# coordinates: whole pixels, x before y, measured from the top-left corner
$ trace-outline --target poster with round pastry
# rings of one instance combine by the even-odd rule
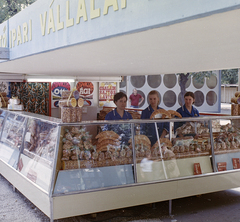
[[[167,111],[164,109],[160,109],[156,110],[151,114],[150,119],[160,119],[167,118],[171,118],[171,114]]]
[[[178,118],[182,118],[182,115],[179,113],[173,110],[168,110],[168,111],[173,119],[174,118],[176,117],[174,116],[180,117]]]

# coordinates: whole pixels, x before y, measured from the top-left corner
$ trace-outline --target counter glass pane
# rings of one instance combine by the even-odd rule
[[[18,171],[21,173],[33,182],[37,184],[45,190],[49,191],[52,175],[54,159],[56,151],[57,140],[58,134],[58,129],[56,125],[51,123],[39,120],[39,119],[32,118],[28,120],[24,142],[23,150],[20,157],[18,165]]]
[[[211,144],[208,121],[200,121],[190,122],[188,117],[187,121],[175,123],[177,127],[174,128],[174,123],[164,122],[156,123],[155,128],[153,123],[140,124],[152,127],[152,133],[148,133],[140,126],[140,133],[136,132],[135,141],[135,147],[137,174],[137,182],[145,182],[162,180],[185,177],[189,177],[202,174],[212,173],[213,171],[211,160]],[[169,125],[168,135],[164,138],[159,138],[162,133],[159,129],[164,128]]]
[[[18,161],[20,150],[21,152],[23,138],[25,130],[26,122],[27,118],[17,114],[13,113],[9,113],[6,118],[3,128],[1,139],[0,154],[0,158],[15,168],[16,168]]]
[[[96,125],[90,125],[72,126],[62,127],[61,132],[61,136],[59,148],[60,161],[58,164],[58,175],[54,193],[61,193],[110,187],[130,184],[134,183],[133,162],[132,148],[129,143],[131,136],[131,124],[126,123],[124,124],[109,124]]]
[[[215,165],[216,169],[219,173],[220,171],[233,170],[240,169],[240,163],[239,165],[240,155],[240,120],[238,119],[233,120],[225,119],[222,118],[213,122],[213,133],[214,143]]]
[[[3,123],[6,116],[6,111],[0,109],[0,134],[1,134],[3,126]]]

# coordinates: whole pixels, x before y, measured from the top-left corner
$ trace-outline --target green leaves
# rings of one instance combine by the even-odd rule
[[[222,70],[221,73],[221,83],[224,84],[237,84],[238,82],[238,69],[229,69],[225,70]]]
[[[37,0],[0,0],[0,24],[19,12],[30,5],[31,4]]]

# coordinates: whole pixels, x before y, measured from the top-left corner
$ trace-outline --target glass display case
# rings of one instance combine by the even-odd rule
[[[215,171],[212,166],[211,143],[209,125],[209,120],[197,122],[188,122],[182,125],[180,136],[176,131],[174,139],[173,137],[174,132],[168,134],[168,138],[163,138],[157,139],[159,135],[154,136],[155,126],[158,130],[160,124],[164,125],[169,124],[169,119],[163,120],[158,124],[140,121],[136,123],[110,124],[104,123],[95,125],[95,132],[89,135],[88,125],[74,125],[62,126],[59,150],[61,154],[61,162],[56,185],[54,190],[54,194],[74,191],[85,190],[138,183],[164,180],[211,173]],[[148,137],[145,130],[151,128],[151,137]],[[169,131],[173,131],[173,127],[169,125]],[[96,129],[101,129],[98,133]],[[183,129],[187,128],[189,132]]]
[[[53,220],[78,215],[97,212],[142,204],[149,203],[222,190],[240,186],[240,166],[239,162],[240,156],[240,147],[239,120],[237,116],[204,117],[179,119],[175,118],[165,119],[112,121],[88,121],[76,123],[62,123],[57,119],[53,119],[30,114],[1,110],[0,119],[2,125],[0,143],[0,172],[30,200],[40,209]],[[161,137],[163,128],[169,133],[163,138]],[[156,189],[162,191],[156,193]],[[79,205],[84,206],[79,209]]]

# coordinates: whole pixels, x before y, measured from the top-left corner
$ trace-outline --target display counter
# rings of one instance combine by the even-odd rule
[[[0,172],[6,179],[52,220],[86,214],[179,198],[194,195],[234,188],[240,186],[240,141],[238,117],[227,116],[215,117],[217,116],[179,119],[174,118],[168,119],[115,121],[88,121],[76,123],[63,123],[58,119],[21,112],[8,111],[0,109]],[[158,138],[161,125],[169,126],[169,134],[167,138]],[[177,124],[179,128],[173,130]]]

